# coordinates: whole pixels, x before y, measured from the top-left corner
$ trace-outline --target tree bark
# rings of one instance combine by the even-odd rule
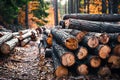
[[[9,40],[13,37],[12,33],[8,33],[10,34],[6,34],[1,37],[0,38],[0,45],[1,45],[5,42]]]
[[[20,42],[22,44],[19,44],[23,47],[32,39],[29,37],[25,39]]]
[[[73,53],[69,51],[64,47],[60,46],[61,45],[56,44],[55,40],[53,43],[53,52],[56,53],[56,54],[59,58],[62,64],[62,65],[67,67],[72,66],[75,62],[75,57]]]
[[[72,19],[68,19],[70,20],[66,20],[65,23],[66,28],[73,29],[77,29],[83,31],[97,32],[102,32],[113,33],[117,32],[115,33],[120,32],[120,25],[116,24],[107,23],[105,22],[106,23],[100,22],[90,21],[82,20]]]
[[[108,22],[116,22],[120,20],[120,14],[66,14],[63,16],[63,20],[70,19],[68,18],[77,19],[86,20],[95,21]]]
[[[120,43],[120,33],[111,33],[107,35],[111,36],[110,37],[110,42],[114,42],[112,41]]]
[[[19,39],[21,41],[28,37],[29,37],[33,34],[30,32],[29,32],[25,34],[20,36]]]
[[[20,30],[19,33],[20,36],[28,32],[30,30],[28,29],[24,30]]]
[[[103,59],[104,59],[108,58],[111,51],[111,48],[107,45],[100,45],[96,48],[95,53],[96,55],[97,53],[99,57]]]
[[[8,41],[1,45],[1,52],[4,54],[9,54],[14,48],[18,43],[20,41],[16,38],[11,39],[10,41]]]
[[[51,30],[54,40],[55,38],[57,42],[64,45],[65,46],[69,49],[72,50],[76,50],[78,47],[78,42],[76,38],[68,33],[65,32],[61,30],[53,29],[52,28],[52,32]]]
[[[68,75],[68,69],[63,66],[62,65],[57,57],[53,51],[51,55],[52,55],[52,57],[55,70],[55,75],[58,77],[60,77]]]

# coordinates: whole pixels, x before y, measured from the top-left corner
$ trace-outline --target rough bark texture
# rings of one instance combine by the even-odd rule
[[[15,38],[11,39],[11,40],[6,42],[3,44],[2,44],[1,48],[1,52],[4,54],[9,54],[14,48],[18,43],[20,41],[16,38]]]
[[[58,77],[60,77],[68,75],[68,69],[63,66],[62,65],[57,57],[53,51],[52,52],[51,56],[52,54],[53,63],[54,61],[53,65],[54,63],[55,75]]]
[[[120,14],[66,14],[65,16],[64,14],[63,20],[70,19],[68,18],[77,19],[85,20],[96,21],[100,21],[105,22],[103,21],[110,22],[119,21],[120,19]]]
[[[22,41],[21,40],[21,45],[22,47],[26,45],[31,39],[30,37],[28,38],[27,38]]]
[[[107,34],[110,36],[110,41],[113,42],[113,41],[118,42],[120,43],[120,33],[111,33]]]
[[[61,30],[53,29],[52,28],[52,32],[51,30],[54,40],[55,38],[57,42],[64,45],[65,46],[69,49],[72,50],[76,50],[78,47],[78,42],[76,38],[68,33],[65,32]]]
[[[74,54],[66,49],[66,48],[59,45],[55,43],[55,40],[53,43],[53,52],[56,53],[60,60],[62,64],[62,65],[67,66],[72,66],[75,62],[75,58]]]
[[[25,39],[26,38],[31,36],[33,34],[30,32],[27,33],[19,37],[19,39],[20,41]]]
[[[2,45],[4,41],[5,42],[9,40],[13,37],[12,33],[8,33],[10,34],[5,34],[4,36],[0,37],[0,45]]]
[[[71,19],[67,20],[65,22],[65,28],[74,29],[76,29],[84,31],[98,32],[104,32],[111,33],[120,32],[120,25],[116,24],[109,23],[103,22],[102,22],[88,21],[84,20]]]

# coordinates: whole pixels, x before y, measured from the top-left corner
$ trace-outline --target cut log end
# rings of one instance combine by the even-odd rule
[[[74,38],[70,38],[65,41],[65,45],[68,49],[72,50],[76,50],[78,47],[78,43],[77,39]]]
[[[109,67],[104,67],[100,68],[100,70],[98,72],[98,74],[102,77],[106,77],[111,75],[111,69],[110,71]]]
[[[110,36],[108,34],[104,33],[100,35],[99,39],[100,43],[105,44],[107,44],[109,41]]]
[[[87,43],[90,48],[95,48],[99,45],[99,41],[97,37],[93,36],[94,37],[90,37],[88,41],[88,43]]]
[[[112,68],[116,68],[116,69],[120,68],[120,57],[118,56],[113,55],[109,57],[108,62],[110,67]]]
[[[88,70],[88,66],[86,64],[82,64],[78,66],[77,70],[78,74],[83,75],[87,75],[89,71]]]
[[[113,53],[116,55],[120,56],[120,44],[118,46],[117,44],[113,50]]]
[[[117,40],[120,44],[120,33],[117,38]]]
[[[1,47],[1,52],[4,54],[9,54],[11,52],[10,49],[9,45],[5,44],[4,43]]]
[[[57,67],[57,68],[55,72],[55,75],[58,77],[60,77],[68,75],[68,69],[62,66],[61,66]]]
[[[47,44],[50,46],[52,46],[52,36],[53,38],[52,34],[49,34],[47,39],[46,40]]]
[[[91,67],[96,68],[98,68],[101,64],[101,60],[98,56],[94,56],[90,59],[90,63]]]
[[[80,47],[80,48],[77,54],[78,59],[81,60],[87,57],[88,53],[88,50],[84,47]]]
[[[68,66],[68,67],[73,65],[75,62],[75,55],[74,57],[73,53],[68,52],[70,53],[66,53],[62,56],[61,61],[62,59],[62,63],[64,66]]]
[[[105,45],[103,45],[99,50],[99,56],[100,58],[105,59],[108,57],[109,57],[109,53],[111,52],[111,48],[109,46]]]
[[[78,42],[82,42],[81,41],[83,38],[87,33],[86,31],[82,31],[84,32],[79,32],[76,36],[76,37],[78,41]]]

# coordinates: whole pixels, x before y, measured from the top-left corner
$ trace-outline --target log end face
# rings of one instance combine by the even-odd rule
[[[101,60],[98,56],[94,56],[90,59],[90,63],[91,67],[96,68],[98,68],[101,64]]]
[[[111,75],[111,69],[110,71],[109,67],[103,67],[99,69],[98,74],[102,77],[106,77]]]
[[[87,33],[86,31],[82,32],[79,32],[76,36],[76,38],[78,39],[78,43],[79,41],[80,43],[83,38]]]
[[[56,69],[55,74],[57,77],[60,77],[68,75],[68,69],[62,66],[60,66]]]
[[[103,45],[99,50],[99,56],[100,58],[105,59],[108,57],[109,57],[109,53],[111,52],[111,48],[109,46],[105,45]]]
[[[65,45],[68,49],[72,50],[76,50],[78,47],[78,40],[74,38],[70,38],[65,41]]]
[[[77,54],[78,59],[81,60],[87,57],[88,53],[88,50],[84,47],[80,47],[80,48]]]
[[[107,44],[109,41],[110,36],[108,34],[104,33],[100,35],[99,39],[100,43],[105,44]]]
[[[65,28],[69,28],[70,20],[68,19],[69,20],[65,20]]]
[[[67,67],[72,66],[75,62],[75,55],[74,57],[73,53],[68,52],[64,54],[61,59],[62,60],[62,64]]]
[[[117,44],[113,50],[113,53],[116,55],[120,56],[120,44],[118,46]]]
[[[88,66],[86,64],[82,64],[80,65],[79,65],[77,69],[78,73],[78,74],[83,75],[87,75],[89,71],[88,70]]]
[[[10,49],[9,45],[8,45],[4,43],[1,47],[1,52],[4,54],[9,54],[10,53]]]
[[[90,48],[95,48],[99,45],[99,41],[97,37],[94,36],[90,38],[89,39],[87,43]]]

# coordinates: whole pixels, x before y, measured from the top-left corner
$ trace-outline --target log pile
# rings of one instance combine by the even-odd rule
[[[29,30],[22,30],[18,32],[12,32],[14,33],[10,32],[0,32],[0,54],[8,54],[12,52],[13,52],[15,47],[18,46],[24,47],[28,42],[32,40],[33,41],[34,41],[38,38],[35,37],[37,36],[35,31],[33,30],[27,29]]]
[[[68,72],[72,72],[73,74],[82,75],[87,75],[91,74],[98,75],[102,77],[110,76],[113,73],[119,73],[120,69],[120,26],[119,24],[115,24],[104,22],[96,22],[94,21],[101,21],[102,18],[105,21],[109,21],[111,22],[112,20],[109,20],[109,16],[111,16],[111,15],[105,15],[103,16],[99,15],[96,17],[101,17],[101,19],[99,20],[99,18],[95,19],[96,18],[83,17],[86,15],[82,15],[84,16],[79,15],[79,19],[76,14],[72,15],[65,15],[63,19],[65,19],[64,20],[60,22],[61,26],[57,26],[51,30],[52,40],[52,45],[49,50],[48,52],[47,50],[45,55],[48,57],[53,57],[55,68],[55,75],[58,77],[66,75],[68,75]],[[65,69],[64,70],[65,73],[61,73],[59,69],[62,65]],[[117,22],[119,17],[115,17],[113,20]],[[112,15],[111,17],[118,16],[119,15]],[[68,19],[70,18],[75,18],[73,19]],[[79,20],[81,19],[86,19],[84,20]],[[91,20],[92,21],[87,21],[87,20]],[[89,16],[91,15],[87,15],[85,16]],[[105,16],[106,18],[103,17]]]

